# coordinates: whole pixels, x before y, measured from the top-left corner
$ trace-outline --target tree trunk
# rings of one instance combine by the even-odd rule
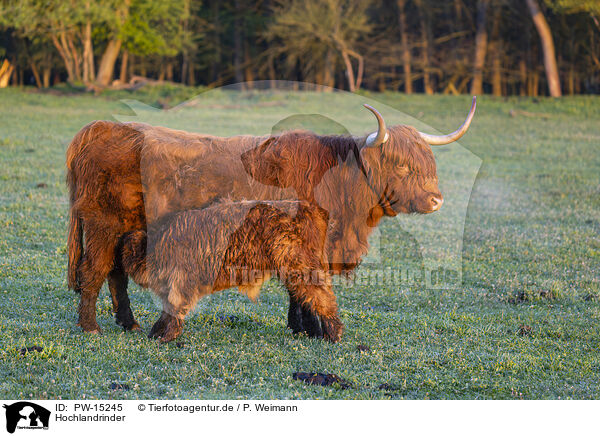
[[[18,79],[19,81],[18,73],[19,67],[14,64],[15,60],[13,60],[13,67],[14,65],[13,71],[11,76],[11,80],[12,86],[18,86],[19,84]]]
[[[127,83],[127,72],[128,68],[129,54],[127,50],[124,50],[122,54],[121,59],[120,74],[119,79],[121,83]]]
[[[473,78],[471,89],[471,95],[479,95],[483,93],[483,72],[487,50],[487,37],[486,20],[488,0],[478,0],[477,23],[477,28],[475,42],[475,54]]]
[[[567,89],[568,95],[573,95],[574,93],[574,69],[573,65],[571,65],[568,72],[567,77]]]
[[[382,76],[381,75],[377,83],[377,88],[379,92],[384,92],[386,89],[386,85],[385,78]]]
[[[325,58],[323,70],[322,79],[320,83],[326,87],[330,88],[334,88],[335,84],[334,69],[334,54],[331,49],[328,49],[326,53]],[[325,89],[328,91],[330,89]]]
[[[501,51],[498,43],[494,47],[494,53],[492,69],[492,92],[494,96],[502,96],[502,74],[501,67],[502,69],[501,60]]]
[[[52,76],[52,69],[49,67],[44,67],[42,70],[42,85],[45,89],[50,87],[50,79]]]
[[[252,89],[252,83],[254,80],[254,74],[252,68],[252,64],[250,54],[250,49],[247,40],[244,44],[244,79],[250,89]]]
[[[5,58],[0,68],[0,88],[6,88],[8,85],[12,74],[14,69],[14,65],[6,59]]]
[[[237,83],[242,83],[244,80],[242,67],[243,51],[243,44],[242,46],[243,38],[243,30],[242,9],[240,0],[235,0],[235,9],[234,32],[234,78]]]
[[[183,21],[182,25],[183,45],[182,54],[181,77],[181,83],[184,84],[188,83],[188,78],[190,58],[189,29],[190,4],[190,0],[184,0],[184,14],[186,18]]]
[[[165,76],[167,81],[173,81],[174,74],[173,73],[173,63],[174,62],[170,61],[166,64],[165,72]]]
[[[119,39],[113,39],[109,41],[101,59],[97,77],[96,84],[100,86],[108,86],[112,82],[114,70],[114,67],[120,51],[122,41]]]
[[[341,54],[346,67],[346,74],[348,82],[350,92],[354,92],[359,89],[361,84],[364,71],[364,60],[362,56],[352,50],[346,49],[343,45],[340,49]],[[355,77],[350,55],[358,60],[358,67],[357,74]]]
[[[194,62],[190,62],[188,68],[188,85],[193,86],[197,85],[196,84],[195,71]]]
[[[537,0],[526,0],[527,5],[531,14],[535,26],[539,34],[543,50],[545,70],[549,88],[550,95],[553,97],[561,97],[561,90],[559,77],[555,54],[555,49],[550,28],[538,5]]]
[[[81,65],[82,63],[81,56],[75,44],[73,35],[70,33],[66,35],[66,40],[68,48],[71,54],[71,57],[73,60],[75,75],[78,81],[82,79]]]
[[[493,54],[492,69],[492,92],[494,96],[502,96],[505,92],[503,91],[502,70],[502,41],[500,36],[501,12],[502,12],[501,5],[497,5],[494,15],[492,32],[491,36],[493,41],[492,50]]]
[[[273,89],[275,88],[276,74],[275,70],[274,57],[272,54],[270,54],[267,61],[268,63],[268,75],[270,83],[270,87]]]
[[[220,69],[221,57],[221,46],[220,33],[221,29],[220,22],[220,0],[213,0],[212,5],[212,19],[214,39],[212,41],[214,49],[214,59],[213,59],[210,71],[210,79],[212,82],[216,82],[220,79],[220,75],[221,67]]]
[[[30,65],[36,84],[37,88],[42,88],[42,83],[38,68],[37,68],[36,64],[32,61],[31,60]]]
[[[44,66],[42,72],[42,79],[43,87],[46,88],[50,87],[51,75],[51,67],[47,66]]]
[[[65,32],[61,32],[57,35],[55,34],[51,34],[51,39],[53,44],[57,50],[64,63],[68,78],[67,79],[68,83],[73,83],[79,80],[81,78],[77,74],[77,69],[75,66],[75,60],[69,46]]]
[[[136,59],[135,55],[129,53],[128,58],[128,77],[130,78],[134,76],[136,71]]]
[[[412,94],[413,90],[412,84],[411,63],[411,54],[408,42],[407,30],[406,27],[405,0],[397,0],[397,4],[399,12],[399,26],[401,37],[402,59],[403,63],[404,81],[405,85],[404,89],[406,94]]]
[[[520,96],[526,96],[527,94],[527,66],[525,60],[520,60],[519,64],[520,82]]]
[[[355,82],[353,69],[350,58],[348,54],[347,50],[342,49],[341,54],[346,67],[346,72],[349,89],[350,92],[355,92]]]
[[[358,70],[356,79],[356,83],[355,87],[356,89],[360,89],[362,83],[364,72],[364,59],[361,55],[357,55],[358,65]]]
[[[182,84],[186,84],[187,83],[187,79],[189,60],[187,52],[182,54],[181,74],[181,80],[180,80]]]
[[[422,58],[423,78],[424,90],[426,94],[431,95],[435,93],[431,82],[430,71],[429,72],[430,66],[430,46],[431,34],[428,6],[424,0],[415,0],[419,11],[420,19],[422,43]]]
[[[92,83],[95,79],[95,74],[94,57],[92,41],[92,30],[91,21],[87,20],[83,35],[83,79],[84,83]]]
[[[535,70],[531,72],[529,79],[528,91],[528,95],[532,97],[536,97],[538,96],[539,88],[539,71]]]

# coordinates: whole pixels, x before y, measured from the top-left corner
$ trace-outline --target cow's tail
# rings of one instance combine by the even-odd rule
[[[85,155],[86,149],[94,136],[93,128],[100,122],[92,122],[81,129],[75,136],[67,148],[66,157],[66,165],[67,169],[66,180],[69,192],[70,206],[70,214],[68,230],[68,268],[67,279],[69,287],[77,292],[81,291],[79,282],[78,271],[84,250],[83,245],[84,222],[78,210],[77,203],[81,200],[80,196],[83,195],[79,190],[77,183],[77,175],[86,172],[80,157]]]
[[[120,257],[123,269],[138,284],[143,287],[149,287],[149,275],[146,263],[147,235],[146,231],[142,230],[135,230],[123,236],[122,243],[120,250]]]
[[[73,140],[68,149],[67,154],[67,173],[66,180],[69,191],[70,203],[70,216],[68,228],[68,238],[67,242],[68,254],[68,287],[80,293],[78,279],[78,269],[81,261],[83,250],[83,222],[76,208],[77,193],[76,178],[72,166],[73,154],[74,148],[78,147],[78,139],[80,135],[79,133]]]
[[[83,224],[81,218],[79,217],[75,208],[71,205],[68,238],[68,287],[80,293],[80,290],[78,284],[78,276],[77,272],[81,260],[83,249]]]

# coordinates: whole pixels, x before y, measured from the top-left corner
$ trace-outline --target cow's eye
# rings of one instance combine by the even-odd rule
[[[400,166],[397,172],[398,176],[402,177],[406,177],[410,172],[410,170],[405,166]]]

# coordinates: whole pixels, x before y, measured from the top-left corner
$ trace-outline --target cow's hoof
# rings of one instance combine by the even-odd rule
[[[150,338],[159,338],[161,342],[169,342],[178,337],[181,333],[183,329],[183,321],[163,311],[161,316],[153,326],[149,335]]]
[[[140,330],[140,326],[135,320],[132,312],[129,306],[123,309],[120,306],[115,316],[115,322],[126,330]]]
[[[331,342],[336,343],[340,341],[343,333],[344,327],[342,323],[339,319],[335,318],[331,318],[327,319],[321,319],[323,330],[323,338]]]
[[[97,323],[83,323],[79,322],[78,324],[77,322],[77,326],[81,327],[84,333],[95,334],[101,334],[102,330],[101,329]]]
[[[179,337],[183,329],[183,322],[175,318],[169,322],[165,327],[161,334],[156,336],[162,344],[163,343],[170,342],[174,340]]]
[[[140,325],[136,322],[129,326],[122,326],[124,331],[141,331],[141,329]]]
[[[98,335],[102,334],[102,331],[100,327],[98,327],[94,329],[83,329],[83,332],[87,334]]]
[[[164,322],[160,322],[163,320],[159,319],[153,326],[148,336],[149,338],[154,339],[158,338],[163,336],[166,326]]]
[[[126,331],[137,331],[142,330],[140,326],[133,318],[125,320],[121,320],[117,318],[116,319],[116,324],[120,326]]]

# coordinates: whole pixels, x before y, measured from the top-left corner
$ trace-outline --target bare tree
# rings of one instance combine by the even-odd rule
[[[399,14],[398,16],[399,26],[401,37],[402,58],[404,75],[405,91],[406,94],[412,94],[413,90],[412,84],[411,61],[411,54],[409,46],[406,25],[405,0],[397,0],[397,5]]]
[[[430,12],[429,5],[426,0],[414,0],[417,6],[419,11],[420,22],[422,42],[422,50],[421,54],[422,60],[423,78],[423,82],[425,93],[429,95],[435,94],[431,78],[430,67],[430,53],[432,42]]]
[[[526,0],[527,5],[531,14],[534,24],[539,34],[544,56],[544,65],[548,83],[550,95],[553,97],[559,97],[562,95],[557,65],[556,60],[554,44],[550,28],[536,0]]]
[[[475,52],[473,78],[471,89],[471,94],[476,95],[484,93],[482,85],[483,81],[483,72],[487,50],[487,34],[486,21],[487,9],[489,1],[487,0],[478,0],[477,21],[477,28],[475,42]]]

